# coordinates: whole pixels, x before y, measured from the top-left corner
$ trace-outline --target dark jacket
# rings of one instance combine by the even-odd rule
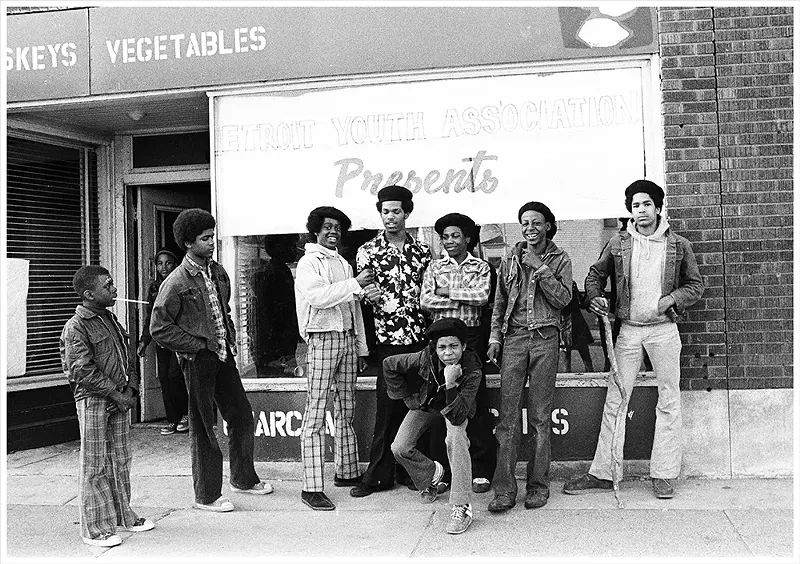
[[[632,246],[632,235],[623,228],[613,236],[601,253],[600,258],[590,269],[585,280],[585,303],[589,304],[593,297],[602,297],[608,276],[614,276],[616,289],[615,313],[620,320],[630,319],[631,291],[630,285]],[[686,239],[668,229],[666,233],[666,253],[661,291],[663,296],[671,295],[675,300],[675,310],[678,315],[682,315],[686,309],[700,299],[705,289],[690,242]]]
[[[383,360],[383,371],[387,386],[387,394],[392,399],[399,400],[417,394],[420,405],[426,405],[429,383],[435,372],[440,382],[444,382],[443,365],[434,351],[434,344],[429,344],[426,348],[418,352],[390,356]],[[440,412],[454,425],[461,425],[466,419],[474,416],[476,409],[475,398],[482,377],[481,364],[476,353],[468,347],[461,358],[462,375],[457,382],[456,387],[446,391],[446,405]],[[412,391],[415,383],[419,385],[418,391]],[[420,378],[414,378],[417,374]]]
[[[139,389],[136,360],[133,354],[128,333],[119,323],[115,315],[109,311],[104,316],[82,305],[78,305],[74,316],[68,320],[62,331],[59,344],[63,371],[67,376],[76,401],[88,397],[95,396],[106,397],[115,390],[120,392],[128,385],[137,396]]]
[[[146,311],[141,334],[140,341],[146,348],[152,340],[150,332],[150,324],[152,313],[152,309],[160,287],[161,281],[159,280],[151,280],[148,286],[148,291],[147,298],[148,304],[146,307]]]
[[[162,282],[152,310],[150,332],[154,340],[162,346],[177,353],[181,357],[192,360],[199,351],[205,349],[216,352],[218,348],[214,330],[214,325],[208,292],[201,271],[192,264],[187,256],[177,268]],[[231,283],[227,273],[223,267],[214,261],[209,260],[210,275],[216,286],[220,301],[227,335],[227,340],[231,350],[235,351],[235,330],[230,314]]]
[[[560,325],[561,309],[568,305],[571,299],[572,281],[572,265],[569,255],[548,239],[543,258],[544,265],[534,272],[532,268],[523,264],[523,250],[527,244],[524,240],[516,245],[501,264],[494,300],[494,307],[492,317],[490,343],[494,342],[501,343],[508,330],[508,323],[520,293],[522,276],[530,275],[529,290],[534,299],[530,329],[536,329],[550,325],[559,329]]]

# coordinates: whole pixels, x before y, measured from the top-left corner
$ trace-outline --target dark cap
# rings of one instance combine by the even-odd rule
[[[550,223],[550,228],[547,232],[546,237],[552,240],[557,231],[557,227],[554,215],[546,205],[537,201],[533,201],[525,204],[521,207],[518,213],[518,222],[521,223],[522,215],[527,211],[535,211],[541,213],[544,217],[546,222]]]
[[[381,189],[378,193],[378,202],[379,204],[385,201],[412,201],[413,193],[405,187],[394,185],[390,186],[387,186]]]
[[[442,237],[444,229],[450,226],[455,226],[460,228],[464,236],[474,240],[476,233],[476,224],[471,218],[463,214],[457,213],[451,213],[443,216],[436,221],[434,227],[435,231]]]
[[[165,248],[161,248],[153,257],[157,260],[160,255],[167,255],[171,257],[176,264],[179,262],[175,254],[171,251]]]
[[[652,181],[642,179],[635,181],[628,186],[625,191],[625,201],[626,209],[631,213],[632,199],[636,193],[647,193],[652,199],[657,208],[662,209],[663,207],[664,193],[663,189]]]
[[[426,331],[426,335],[431,343],[435,345],[439,338],[447,336],[456,336],[462,344],[466,343],[467,333],[467,327],[463,321],[457,318],[445,317],[434,322]]]

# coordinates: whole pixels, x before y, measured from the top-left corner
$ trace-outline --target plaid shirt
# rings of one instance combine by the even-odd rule
[[[204,268],[192,260],[187,253],[186,257],[189,262],[200,271],[203,277],[209,296],[212,318],[214,325],[214,332],[218,346],[216,353],[219,359],[224,362],[227,358],[227,349],[226,330],[223,311],[215,284],[210,275],[210,270],[208,264]],[[208,259],[209,263],[212,259]]]
[[[468,327],[478,327],[481,321],[482,306],[488,303],[491,286],[491,271],[487,262],[468,253],[460,265],[448,256],[432,261],[424,275],[420,301],[422,309],[431,312],[434,321],[447,317],[460,318]],[[436,288],[449,287],[449,297],[435,295]]]
[[[379,344],[390,345],[411,345],[423,340],[426,326],[425,319],[420,306],[419,299],[424,269],[430,264],[431,256],[429,248],[426,244],[417,242],[408,234],[402,252],[386,240],[384,232],[380,232],[376,237],[359,247],[356,259],[358,272],[370,267],[373,272],[381,295],[379,302],[372,305],[374,311],[376,339]]]

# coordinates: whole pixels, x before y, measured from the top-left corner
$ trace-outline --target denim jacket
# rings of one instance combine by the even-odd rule
[[[440,380],[444,382],[443,366],[435,352],[435,343],[431,343],[425,348],[418,352],[388,356],[383,362],[383,371],[387,386],[387,394],[391,399],[400,400],[416,394],[421,405],[425,405],[428,398],[428,386],[432,375],[436,370]],[[468,418],[474,417],[476,410],[475,398],[482,376],[481,363],[476,353],[472,349],[466,348],[461,360],[462,374],[457,381],[456,387],[446,391],[446,405],[440,412],[454,425],[460,425]],[[418,382],[421,380],[420,388],[416,392],[411,389],[412,382]],[[419,374],[419,379],[406,377]]]
[[[529,294],[533,296],[533,305],[528,318],[528,329],[539,329],[546,326],[560,327],[561,309],[570,304],[572,291],[572,265],[569,255],[548,239],[542,260],[544,265],[535,271],[523,262],[523,251],[527,243],[523,241],[517,244],[501,264],[496,291],[492,317],[490,343],[502,343],[504,335],[508,332],[509,320],[516,305],[522,284],[522,276],[529,276]]]
[[[187,256],[182,262],[162,283],[151,312],[150,334],[158,344],[177,353],[179,357],[192,360],[199,351],[207,349],[215,353],[218,347],[214,331],[214,325],[208,292],[200,269],[191,264]],[[228,275],[223,266],[209,259],[210,276],[217,286],[220,304],[223,309],[228,343],[232,351],[235,351],[235,330],[230,314],[231,283]]]
[[[615,314],[619,319],[626,320],[630,318],[631,294],[630,284],[632,249],[632,235],[622,228],[619,233],[615,234],[604,248],[598,261],[591,266],[585,281],[586,305],[595,297],[603,297],[608,277],[615,276],[616,292]],[[686,309],[700,299],[705,289],[690,242],[686,239],[668,229],[666,233],[666,253],[661,291],[663,296],[671,295],[674,299],[677,314],[682,315]]]
[[[89,397],[106,397],[115,390],[120,392],[128,385],[138,395],[137,363],[134,359],[128,333],[119,323],[113,313],[103,316],[82,305],[78,305],[75,314],[64,326],[60,339],[59,345],[63,371],[67,376],[76,401]]]

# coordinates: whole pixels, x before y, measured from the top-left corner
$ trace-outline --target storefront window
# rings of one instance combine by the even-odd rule
[[[291,378],[304,377],[306,347],[298,332],[294,294],[294,282],[297,262],[303,254],[307,233],[293,233],[232,237],[235,260],[232,270],[236,272],[238,285],[233,313],[237,327],[240,370],[244,378]],[[602,339],[603,334],[596,317],[581,308],[570,313],[565,312],[558,372],[599,372],[607,368]],[[579,303],[583,303],[585,276],[607,242],[620,225],[618,218],[589,220],[559,221],[554,242],[566,251],[572,259],[574,281],[578,291]],[[480,243],[473,253],[487,261],[496,269],[512,247],[522,240],[519,223],[486,224],[481,227]],[[355,257],[358,247],[376,235],[377,230],[353,230],[343,240],[339,253],[355,267]],[[431,227],[409,229],[413,237],[428,244],[434,257],[442,257],[442,248],[438,236]],[[370,306],[363,306],[362,310],[370,349],[375,341]],[[375,376],[377,368],[376,362],[371,362],[364,376]],[[486,364],[486,373],[497,373],[496,366]],[[490,323],[488,308],[483,322]]]

